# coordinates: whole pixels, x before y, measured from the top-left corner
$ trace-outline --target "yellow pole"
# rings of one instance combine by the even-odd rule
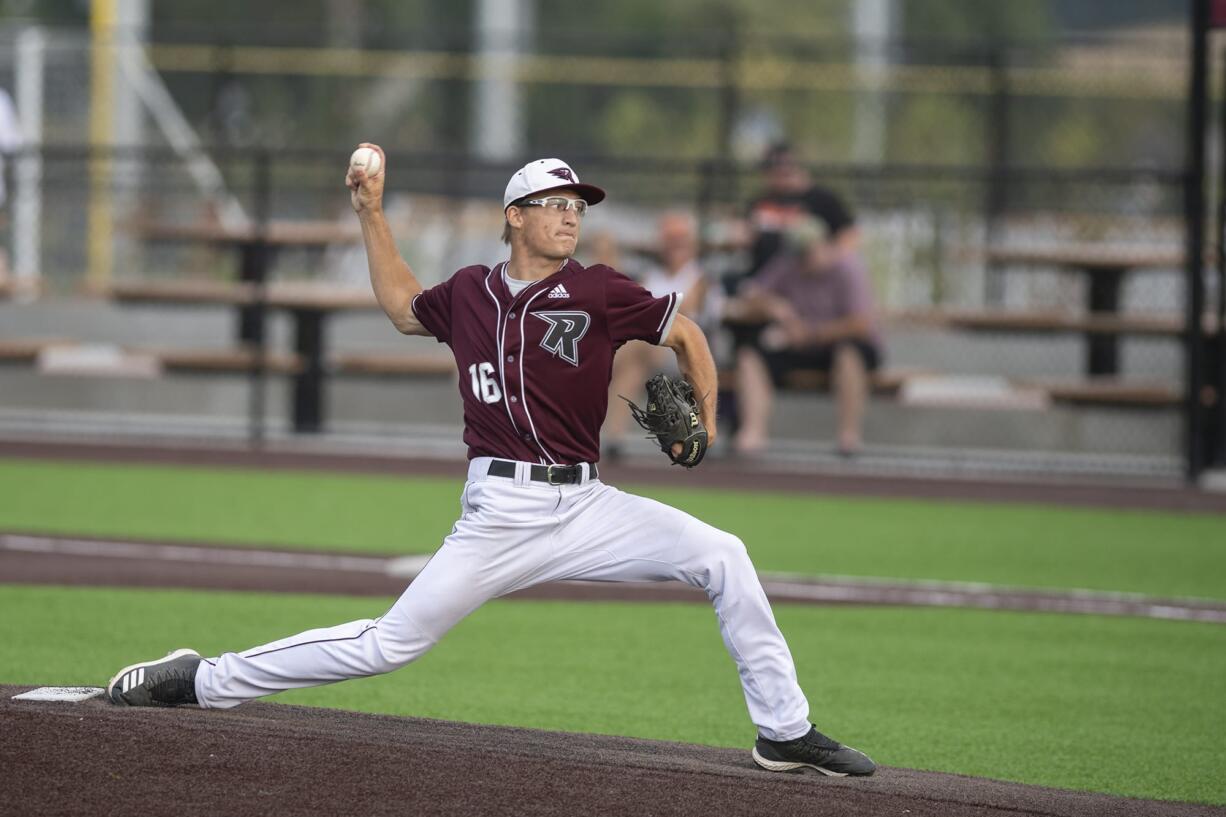
[[[117,0],[91,0],[91,75],[90,136],[91,156],[89,164],[90,190],[88,229],[88,266],[86,278],[87,287],[92,291],[101,291],[109,285],[112,273],[112,231],[111,186],[112,163],[108,152],[112,145],[113,111],[114,42]]]

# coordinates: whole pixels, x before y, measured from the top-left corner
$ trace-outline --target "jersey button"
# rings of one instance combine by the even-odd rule
[[[510,320],[514,320],[516,318],[516,314],[512,312],[508,316]]]
[[[517,397],[513,395],[510,398],[511,403],[517,403],[518,401]]]
[[[531,436],[527,433],[523,433],[521,436],[524,441],[529,441],[531,440]]]
[[[514,355],[508,355],[506,359],[508,363],[514,362]]]

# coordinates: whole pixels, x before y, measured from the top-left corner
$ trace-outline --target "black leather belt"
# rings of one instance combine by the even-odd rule
[[[545,483],[552,485],[571,484],[579,484],[583,482],[584,474],[583,465],[534,465],[530,468],[530,480]],[[516,463],[512,461],[499,460],[495,459],[491,462],[487,473],[492,476],[514,478],[516,474]],[[588,468],[591,479],[598,478],[598,471],[595,464],[589,464]]]

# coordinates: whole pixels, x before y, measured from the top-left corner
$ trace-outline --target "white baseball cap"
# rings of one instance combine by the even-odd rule
[[[542,192],[560,189],[568,189],[573,190],[590,205],[595,205],[606,197],[605,191],[598,187],[580,183],[578,176],[568,164],[558,158],[547,158],[530,162],[515,173],[509,181],[504,194],[504,210],[517,200]]]

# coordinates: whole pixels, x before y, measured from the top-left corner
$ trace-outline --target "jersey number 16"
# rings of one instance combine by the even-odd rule
[[[494,377],[494,366],[488,362],[482,362],[478,364],[472,364],[467,368],[471,378],[471,385],[474,396],[488,404],[496,403],[502,399],[502,394],[497,381]]]

